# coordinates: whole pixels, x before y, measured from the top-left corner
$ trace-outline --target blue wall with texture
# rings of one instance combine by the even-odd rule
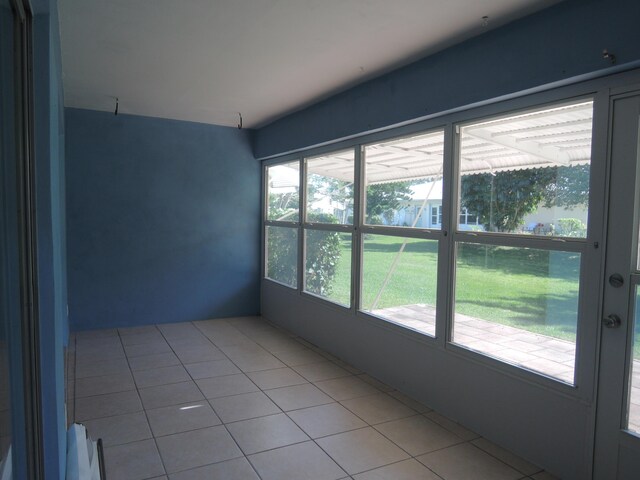
[[[494,30],[357,86],[274,122],[258,130],[255,136],[254,152],[257,158],[263,158],[363,133],[466,106],[582,76],[591,76],[640,65],[640,0],[567,0],[554,6]],[[603,48],[617,56],[616,67],[603,57]]]
[[[203,124],[66,108],[67,199],[69,304],[71,328],[77,330],[196,320],[218,317],[258,314],[259,310],[260,234],[260,169],[251,152],[249,131]]]

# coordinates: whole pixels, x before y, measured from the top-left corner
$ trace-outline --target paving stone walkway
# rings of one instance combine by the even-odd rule
[[[576,343],[460,314],[457,314],[453,336],[455,343],[515,365],[552,377],[573,385]],[[424,304],[416,304],[376,310],[372,313],[423,333],[435,335],[435,307]],[[640,432],[640,361],[634,360],[633,364],[631,396],[631,405],[629,417],[629,425],[631,429]]]

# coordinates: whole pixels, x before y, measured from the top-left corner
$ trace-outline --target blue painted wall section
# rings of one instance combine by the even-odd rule
[[[49,478],[64,478],[66,463],[66,433],[64,402],[64,347],[68,340],[66,260],[64,158],[64,137],[59,25],[56,0],[52,0],[49,4],[37,6],[34,18],[34,147],[36,195],[38,302],[39,311],[40,359],[40,374],[42,401],[42,420],[45,475]]]
[[[610,70],[611,64],[601,56],[604,48],[617,56],[618,68],[640,61],[640,2],[636,0],[568,0],[549,8],[472,39],[338,94],[326,100],[276,121],[258,130],[255,135],[254,152],[258,159],[366,132],[464,106],[595,72]]]
[[[203,124],[66,108],[68,259],[70,318],[72,330],[77,330],[197,320],[218,317],[258,314],[259,310],[260,234],[260,167],[252,155],[249,131]]]

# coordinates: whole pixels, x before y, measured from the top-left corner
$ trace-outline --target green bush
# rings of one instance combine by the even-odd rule
[[[297,287],[297,228],[277,227],[268,227],[267,242],[267,277],[282,283],[293,287]]]
[[[306,246],[308,260],[305,272],[305,290],[318,295],[326,296],[331,293],[336,272],[336,268],[340,257],[340,235],[335,232],[308,229],[307,233]],[[290,286],[297,286],[297,228],[278,228],[270,227],[267,242],[267,277]],[[331,214],[315,213],[308,213],[308,221],[322,223],[338,223],[337,218]]]
[[[340,256],[341,251],[340,246],[340,235],[334,232],[319,230],[307,230],[306,246],[307,256],[306,254],[307,261],[305,273],[305,289],[311,293],[323,296],[327,296],[331,294],[337,266]],[[312,222],[331,223],[339,223],[335,215],[319,213],[308,213],[308,221]]]
[[[381,216],[377,214],[373,214],[368,217],[368,219],[367,223],[371,225],[382,225],[384,224],[383,220]]]
[[[557,226],[555,231],[557,235],[572,237],[586,237],[586,225],[580,220],[576,218],[561,218],[557,220]]]

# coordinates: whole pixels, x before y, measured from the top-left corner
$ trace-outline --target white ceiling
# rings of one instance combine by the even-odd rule
[[[119,97],[119,112],[223,125],[236,125],[241,111],[245,127],[258,127],[358,83],[553,4],[561,0],[59,0],[65,106],[108,111],[114,111],[115,97]],[[489,17],[488,27],[481,24],[484,15]]]

